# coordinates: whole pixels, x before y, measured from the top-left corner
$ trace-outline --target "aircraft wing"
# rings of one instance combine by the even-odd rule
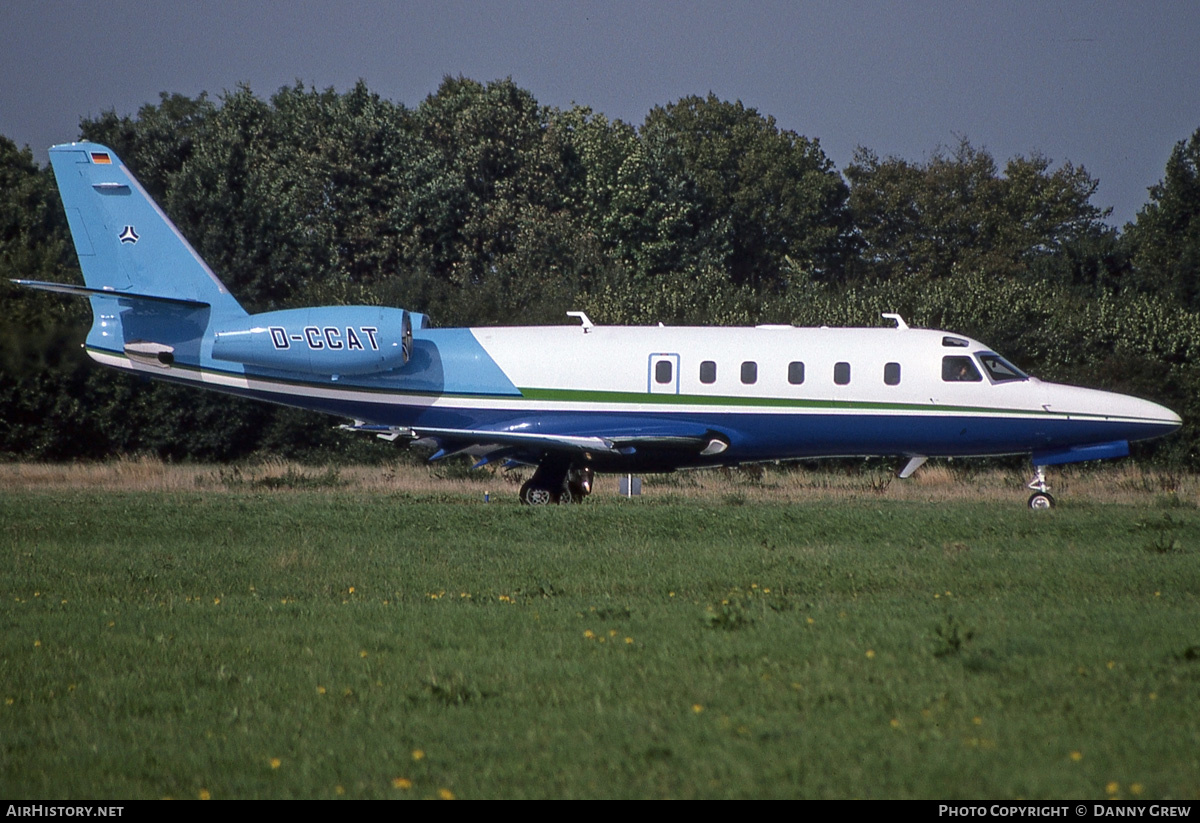
[[[691,452],[705,456],[719,454],[728,448],[728,441],[720,433],[698,427],[681,428],[676,422],[642,425],[633,430],[624,427],[605,434],[583,435],[525,431],[518,428],[498,429],[459,429],[416,426],[408,427],[383,426],[356,421],[354,425],[344,426],[348,430],[372,432],[385,439],[434,440],[440,448],[430,459],[438,459],[461,453],[485,456],[487,462],[501,456],[520,462],[536,463],[542,453],[551,452],[633,454],[638,451],[656,449]]]

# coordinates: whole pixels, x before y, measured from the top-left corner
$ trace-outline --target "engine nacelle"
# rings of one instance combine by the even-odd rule
[[[216,330],[211,356],[217,359],[272,369],[323,375],[361,375],[393,370],[407,363],[412,351],[412,327],[426,328],[427,317],[403,309],[366,306],[326,306],[261,313],[244,318],[233,327]]]

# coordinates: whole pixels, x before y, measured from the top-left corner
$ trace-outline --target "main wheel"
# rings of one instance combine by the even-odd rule
[[[1036,492],[1028,498],[1028,506],[1033,510],[1047,510],[1055,507],[1055,500],[1048,492]]]
[[[546,505],[556,502],[551,491],[545,488],[533,485],[532,481],[528,481],[522,485],[519,494],[519,498],[522,503],[528,505]]]

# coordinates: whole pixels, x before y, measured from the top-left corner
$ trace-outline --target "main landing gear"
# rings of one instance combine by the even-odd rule
[[[1035,492],[1028,498],[1028,506],[1034,510],[1047,510],[1053,508],[1056,504],[1054,497],[1048,492],[1044,470],[1043,466],[1035,466],[1035,478],[1027,486]]]
[[[554,503],[579,503],[592,491],[594,473],[589,465],[573,466],[569,458],[556,455],[547,455],[539,464],[532,477],[522,485],[519,494],[520,503],[531,505],[546,505]]]

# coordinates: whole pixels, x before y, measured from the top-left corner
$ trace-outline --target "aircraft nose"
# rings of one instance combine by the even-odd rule
[[[1178,430],[1182,425],[1182,418],[1172,410],[1157,403],[1139,398],[1117,395],[1124,401],[1116,404],[1119,408],[1118,414],[1133,422],[1139,423],[1149,430],[1144,434],[1140,434],[1130,439],[1145,439],[1164,436]]]
[[[1147,416],[1153,418],[1156,422],[1169,427],[1169,431],[1174,431],[1180,428],[1183,422],[1181,417],[1173,411],[1161,405],[1148,401],[1142,401],[1148,406],[1148,411]]]
[[[1122,439],[1139,440],[1164,436],[1182,427],[1182,419],[1177,413],[1157,403],[1128,395],[1098,390],[1050,384],[1044,408],[1048,411],[1063,413],[1072,418],[1089,417],[1093,419],[1100,418],[1109,423],[1120,425],[1130,430],[1119,433]]]

